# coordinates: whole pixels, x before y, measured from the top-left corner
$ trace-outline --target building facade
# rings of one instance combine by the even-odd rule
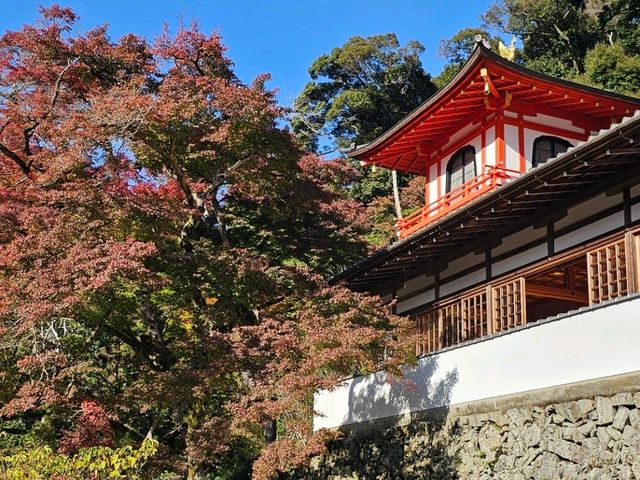
[[[381,137],[349,154],[364,163],[425,176],[425,206],[397,223],[397,242],[339,274],[334,281],[343,282],[352,290],[379,295],[399,314],[415,319],[417,366],[408,369],[401,383],[381,372],[349,379],[333,390],[316,393],[314,428],[341,428],[388,420],[436,409],[479,405],[546,391],[547,404],[554,399],[548,391],[575,385],[610,385],[613,380],[625,378],[634,385],[615,384],[620,391],[640,389],[636,375],[640,367],[640,99],[617,95],[535,73],[500,57],[478,44],[467,63],[448,85]],[[571,394],[558,394],[557,401],[570,398]]]

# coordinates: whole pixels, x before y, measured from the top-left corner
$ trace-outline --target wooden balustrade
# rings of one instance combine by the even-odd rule
[[[485,171],[462,185],[444,195],[435,202],[424,207],[402,219],[398,220],[396,226],[399,238],[403,238],[459,208],[507,181],[518,176],[521,172],[501,167],[491,167],[487,166]]]
[[[569,255],[558,255],[556,262],[584,262],[588,284],[588,292],[575,290],[571,276],[566,287],[562,287],[529,283],[527,279],[535,281],[535,276],[540,274],[540,266],[532,266],[528,273],[524,272],[520,276],[478,287],[468,294],[440,302],[436,307],[416,316],[416,355],[427,354],[492,334],[509,331],[527,324],[527,297],[529,289],[529,299],[538,299],[560,300],[591,305],[640,291],[640,228],[634,231],[622,233],[614,240],[591,249],[584,253]]]

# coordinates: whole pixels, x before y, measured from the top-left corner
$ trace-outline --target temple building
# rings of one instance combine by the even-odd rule
[[[379,138],[350,152],[351,157],[365,163],[425,177],[425,206],[397,222],[397,241],[339,274],[333,281],[345,283],[351,290],[378,295],[398,314],[415,320],[417,366],[406,369],[413,388],[392,380],[383,372],[348,379],[334,390],[316,393],[314,428],[333,428],[371,422],[438,408],[492,401],[539,394],[557,395],[557,401],[571,397],[571,385],[591,385],[595,396],[601,388],[630,390],[629,381],[638,388],[640,373],[640,99],[623,96],[537,73],[505,59],[479,43],[465,65],[445,87]]]

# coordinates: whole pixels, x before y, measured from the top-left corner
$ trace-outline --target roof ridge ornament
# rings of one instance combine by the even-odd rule
[[[505,59],[513,62],[515,58],[516,49],[515,44],[517,40],[515,36],[513,36],[509,47],[504,45],[501,40],[499,40],[498,47],[500,56]]]
[[[483,38],[484,37],[480,34],[477,34],[475,37],[476,44],[481,45],[488,49],[492,49],[491,48],[489,41]]]

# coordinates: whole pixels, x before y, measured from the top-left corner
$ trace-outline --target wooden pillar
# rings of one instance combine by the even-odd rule
[[[525,173],[526,169],[525,146],[524,135],[523,115],[518,113],[518,141],[519,163],[519,169],[521,173]]]
[[[437,197],[436,201],[440,199],[442,195],[442,170],[441,166],[442,162],[438,151],[438,155],[436,156],[437,160]]]
[[[502,110],[498,110],[496,114],[495,133],[496,157],[496,166],[502,168],[506,167],[505,154],[505,143],[504,139],[505,135],[504,130],[504,114]]]
[[[425,206],[430,204],[430,166],[428,160],[430,159],[428,158],[426,159],[425,160],[425,188],[424,192],[425,196]]]
[[[629,228],[632,222],[631,213],[631,196],[630,187],[626,186],[623,190],[623,198],[624,218],[624,222],[625,228]]]
[[[484,173],[486,169],[486,129],[483,129],[481,133],[481,173]]]

